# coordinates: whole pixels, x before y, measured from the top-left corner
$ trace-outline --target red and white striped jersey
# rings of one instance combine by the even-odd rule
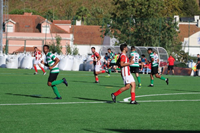
[[[35,53],[34,51],[34,56],[36,60],[40,60],[41,58],[41,52],[40,51],[36,51]]]
[[[124,77],[131,75],[130,72],[130,66],[124,66],[126,67],[122,67],[121,70],[121,75]],[[126,54],[122,53],[120,57],[120,62],[128,63],[129,61],[129,59]]]
[[[92,57],[94,62],[96,62],[96,65],[101,65],[101,61],[99,61],[101,60],[97,61],[98,57],[100,57],[99,53],[95,52],[96,53],[93,53]]]

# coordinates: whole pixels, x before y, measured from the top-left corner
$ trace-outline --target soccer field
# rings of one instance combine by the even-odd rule
[[[153,88],[148,88],[150,81],[149,75],[141,75],[142,87],[141,89],[136,89],[136,100],[141,104],[137,105],[130,105],[128,101],[130,96],[130,91],[126,91],[117,97],[118,103],[113,103],[110,94],[116,91],[123,86],[123,82],[119,74],[113,73],[110,78],[106,78],[106,73],[99,76],[100,83],[95,85],[93,74],[92,72],[67,72],[61,71],[58,77],[58,79],[66,78],[69,84],[69,88],[62,84],[57,86],[58,89],[63,99],[61,100],[54,100],[55,96],[51,88],[47,86],[48,74],[44,76],[40,70],[38,75],[33,75],[34,70],[14,70],[4,69],[0,68],[0,133],[21,133],[25,132],[32,133],[51,133],[61,132],[70,133],[82,133],[86,132],[91,133],[115,133],[152,132],[166,132],[171,131],[176,132],[180,131],[185,132],[200,132],[200,77],[164,76],[169,78],[169,85],[167,86],[165,82],[159,79],[155,79]]]

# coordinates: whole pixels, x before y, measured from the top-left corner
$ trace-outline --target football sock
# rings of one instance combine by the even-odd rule
[[[111,72],[111,69],[108,69],[108,73],[110,76]]]
[[[56,86],[54,86],[56,85],[52,86],[52,88],[56,96],[59,98],[61,97]]]
[[[94,79],[97,81],[98,82],[99,81],[98,77]]]
[[[35,72],[38,72],[37,69],[36,65],[35,67],[34,65]]]
[[[131,101],[135,101],[135,92],[131,92]]]
[[[166,81],[166,78],[165,78],[161,76],[161,78],[159,79]]]
[[[141,79],[138,75],[137,79],[139,84],[141,83]]]
[[[104,73],[107,71],[103,70],[100,72]]]
[[[155,84],[154,83],[154,80],[151,79],[151,85]]]
[[[58,81],[54,81],[51,83],[53,87],[54,86],[60,84],[64,82],[63,80],[56,80]]]
[[[122,93],[119,89],[118,91],[113,94],[116,96],[117,96]]]
[[[45,72],[45,71],[43,67],[41,67],[41,69],[43,72],[44,74]]]

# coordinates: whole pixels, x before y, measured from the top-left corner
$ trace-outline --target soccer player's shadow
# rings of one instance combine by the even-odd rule
[[[4,93],[8,95],[19,96],[29,97],[36,98],[42,98],[49,99],[53,99],[53,97],[43,97],[40,95],[32,95],[20,94],[6,93]]]
[[[79,97],[72,97],[75,98],[83,100],[97,101],[108,103],[113,103],[113,101],[104,100],[100,99],[87,98]]]

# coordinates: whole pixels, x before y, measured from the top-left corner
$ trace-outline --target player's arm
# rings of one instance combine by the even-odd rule
[[[101,56],[99,54],[97,57],[97,61],[100,61],[101,60]]]
[[[127,63],[126,63],[123,61],[120,62],[120,66],[122,67],[129,66],[132,64],[134,64],[134,63],[133,59],[131,62]]]
[[[49,65],[42,60],[41,63],[46,66],[49,67]]]

